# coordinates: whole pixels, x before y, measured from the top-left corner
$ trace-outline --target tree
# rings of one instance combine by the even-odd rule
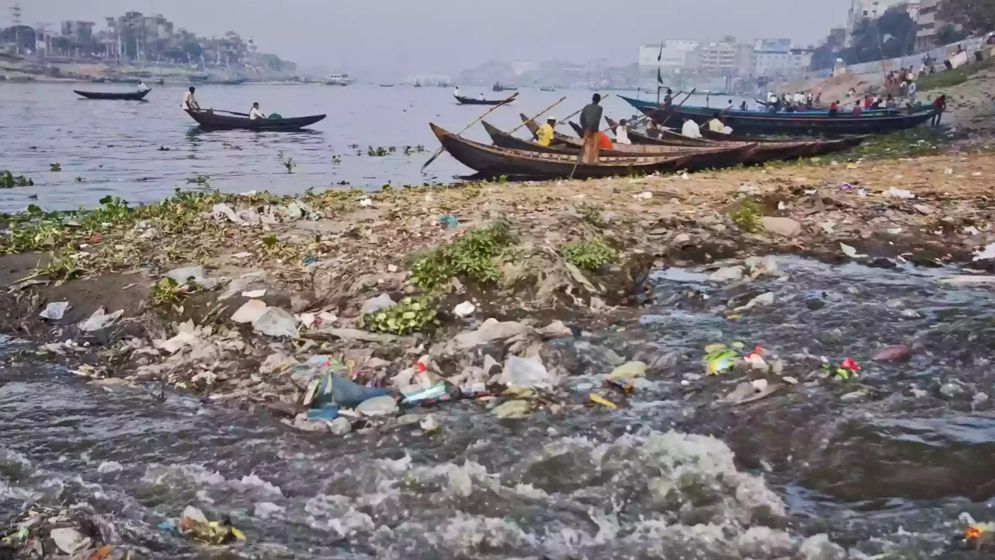
[[[852,35],[850,48],[842,50],[839,55],[849,64],[854,64],[904,56],[914,52],[917,29],[916,24],[904,9],[890,9],[877,20],[865,19],[859,22]]]
[[[965,34],[980,34],[995,30],[995,0],[948,0],[942,2],[938,11],[939,19],[959,25]],[[954,39],[950,41],[941,41],[945,43],[960,40]]]

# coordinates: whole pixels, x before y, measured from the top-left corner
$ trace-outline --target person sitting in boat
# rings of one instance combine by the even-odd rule
[[[673,93],[671,88],[667,88],[666,93],[664,99],[664,108],[667,110],[671,109],[673,101]]]
[[[723,133],[725,127],[724,123],[720,120],[720,113],[715,112],[712,119],[708,121],[707,126],[708,131],[716,133]]]
[[[138,92],[144,93],[145,92],[150,91],[150,88],[143,82],[145,81],[140,81],[139,85],[138,86]]]
[[[656,122],[651,120],[647,127],[646,134],[652,138],[659,138],[661,135],[661,131]]]
[[[201,109],[194,96],[196,89],[195,87],[191,86],[188,90],[183,99],[182,108],[187,111],[197,111],[201,110]]]
[[[830,117],[834,117],[838,115],[839,109],[839,101],[838,100],[832,102],[829,109],[828,114]]]
[[[258,102],[254,102],[250,111],[249,116],[250,120],[257,120],[262,119],[264,120],[268,118],[268,116],[262,112],[261,113],[260,107]]]
[[[699,125],[693,120],[689,118],[685,118],[682,128],[681,135],[691,138],[702,138]]]
[[[485,101],[485,97],[483,92],[482,91],[479,95],[479,100],[481,101]]]
[[[544,124],[540,126],[537,132],[537,143],[541,146],[550,146],[555,135],[554,129],[556,122],[556,117],[549,116]]]
[[[748,109],[747,103],[744,99],[741,104],[739,108],[740,111],[747,111]]]
[[[628,136],[627,119],[622,119],[617,126],[615,130],[615,134],[616,138],[615,143],[621,144],[628,145],[632,143]]]
[[[859,117],[862,116],[864,110],[860,101],[859,101],[857,102],[856,102],[852,111],[852,115],[855,117]]]
[[[610,150],[614,149],[614,144],[610,138],[603,131],[599,131],[597,134],[598,150]]]

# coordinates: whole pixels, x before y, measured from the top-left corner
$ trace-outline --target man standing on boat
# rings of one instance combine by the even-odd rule
[[[150,91],[150,88],[143,82],[145,81],[140,81],[139,85],[138,86],[138,92],[144,93],[145,92]]]
[[[200,106],[196,101],[194,96],[196,88],[191,86],[188,91],[184,96],[182,106],[183,109],[187,111],[200,111]]]
[[[673,101],[673,93],[671,88],[667,88],[665,97],[664,98],[664,108],[667,110],[671,109]]]
[[[592,102],[583,108],[580,115],[580,125],[584,132],[583,139],[583,145],[580,156],[581,163],[590,164],[596,163],[598,159],[599,147],[599,124],[603,115],[603,108],[599,105],[601,98],[600,94],[595,93],[592,98]]]
[[[250,120],[267,119],[267,115],[261,112],[258,102],[254,102],[250,111],[249,116]]]
[[[455,86],[453,93],[454,97],[459,98],[460,96],[460,90],[459,86]]]
[[[555,135],[554,130],[556,121],[555,117],[550,116],[544,124],[540,126],[536,134],[537,136],[537,143],[541,146],[547,147],[550,146]]]

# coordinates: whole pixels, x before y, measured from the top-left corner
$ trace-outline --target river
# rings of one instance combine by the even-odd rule
[[[989,521],[995,460],[995,414],[980,392],[992,393],[991,349],[995,346],[995,305],[986,289],[947,286],[938,281],[956,270],[828,265],[784,256],[778,266],[787,281],[764,277],[744,286],[717,286],[696,270],[660,270],[651,276],[647,303],[626,313],[609,329],[555,342],[570,372],[568,402],[583,403],[592,383],[623,359],[665,357],[667,374],[654,376],[618,411],[569,407],[561,413],[542,412],[518,421],[498,421],[470,400],[432,408],[443,431],[430,437],[411,427],[386,426],[339,437],[294,431],[267,414],[214,406],[180,393],[155,398],[152,391],[84,382],[59,368],[22,362],[16,353],[24,344],[7,340],[0,376],[0,522],[35,500],[42,504],[81,504],[111,518],[122,542],[153,558],[423,558],[776,559],[837,560],[842,556],[817,552],[818,537],[797,553],[800,541],[823,532],[857,558],[977,558],[950,550],[950,536],[963,529],[962,512]],[[785,359],[785,372],[802,382],[756,403],[734,406],[716,400],[735,386],[722,377],[702,379],[701,349],[708,343],[735,340],[761,345]],[[188,503],[202,508],[212,519],[228,515],[249,539],[235,552],[200,547],[156,528],[164,519],[177,517]],[[863,367],[860,387],[829,382],[816,373],[819,356],[857,358]],[[770,290],[775,302],[732,321],[721,316],[730,298],[746,299]],[[884,344],[910,343],[915,350],[909,363],[873,363],[868,357]]]
[[[473,172],[445,154],[423,173],[420,167],[439,145],[427,125],[431,121],[457,132],[489,108],[456,104],[449,88],[299,85],[200,86],[196,94],[201,106],[245,112],[258,100],[264,112],[291,116],[327,114],[327,118],[303,133],[230,131],[204,132],[179,108],[186,86],[156,86],[144,102],[82,100],[71,90],[124,91],[131,86],[107,84],[0,83],[0,168],[33,179],[35,187],[0,190],[0,212],[20,211],[32,203],[51,210],[94,206],[105,195],[119,196],[132,203],[153,202],[171,194],[175,188],[214,188],[231,192],[266,190],[280,194],[299,193],[308,188],[342,188],[344,184],[375,190],[386,184],[448,183]],[[568,98],[550,113],[563,118],[589,102],[590,92],[522,90],[517,103],[497,109],[487,120],[507,131],[520,125],[519,112],[535,115],[562,97]],[[606,115],[619,118],[634,114],[634,109],[613,94],[604,101]],[[490,142],[479,124],[466,133],[469,138]],[[369,156],[369,147],[388,149],[386,156]],[[475,97],[482,90],[467,87],[461,93]],[[489,99],[509,95],[483,91]],[[292,174],[282,163],[293,159]],[[58,173],[50,170],[53,163],[62,167]],[[705,102],[694,97],[688,103]],[[564,123],[562,132],[572,133]]]

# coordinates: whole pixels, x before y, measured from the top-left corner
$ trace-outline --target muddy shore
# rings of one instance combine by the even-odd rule
[[[109,201],[97,222],[38,227],[39,219],[15,226],[36,240],[15,247],[9,235],[0,262],[0,284],[4,285],[2,332],[46,344],[43,351],[86,375],[176,385],[220,400],[266,405],[288,413],[301,412],[302,389],[280,374],[315,353],[348,356],[360,380],[385,387],[423,353],[437,355],[454,334],[475,329],[485,318],[529,322],[538,329],[556,320],[590,327],[636,311],[646,296],[642,283],[649,270],[771,255],[803,255],[834,263],[853,260],[888,268],[904,261],[928,267],[951,263],[991,271],[995,260],[974,260],[974,255],[995,240],[990,189],[995,172],[995,155],[974,148],[933,156],[892,160],[825,161],[684,175],[543,183],[485,183],[433,189],[411,188],[385,192],[329,191],[293,199],[254,194],[242,196],[193,195],[168,201],[157,211],[130,211]],[[506,224],[513,239],[490,260],[500,275],[480,281],[454,271],[428,290],[413,283],[412,264],[426,251],[453,243],[469,231],[486,231],[496,223]],[[397,337],[363,331],[361,307],[383,293],[392,297],[427,296],[438,305],[439,328]],[[296,336],[266,336],[230,319],[252,297],[291,316]],[[585,240],[610,251],[604,261],[582,270],[563,258],[567,245]],[[202,284],[178,282],[155,304],[156,286],[169,271],[191,266],[203,267]],[[124,312],[111,326],[85,332],[79,327],[99,309]],[[69,302],[61,319],[44,319],[38,315],[51,302]],[[476,309],[463,319],[451,311],[462,301],[471,301]],[[468,351],[450,365],[459,371],[475,364]],[[194,337],[174,339],[178,332],[195,332]],[[457,373],[437,370],[444,380]]]

